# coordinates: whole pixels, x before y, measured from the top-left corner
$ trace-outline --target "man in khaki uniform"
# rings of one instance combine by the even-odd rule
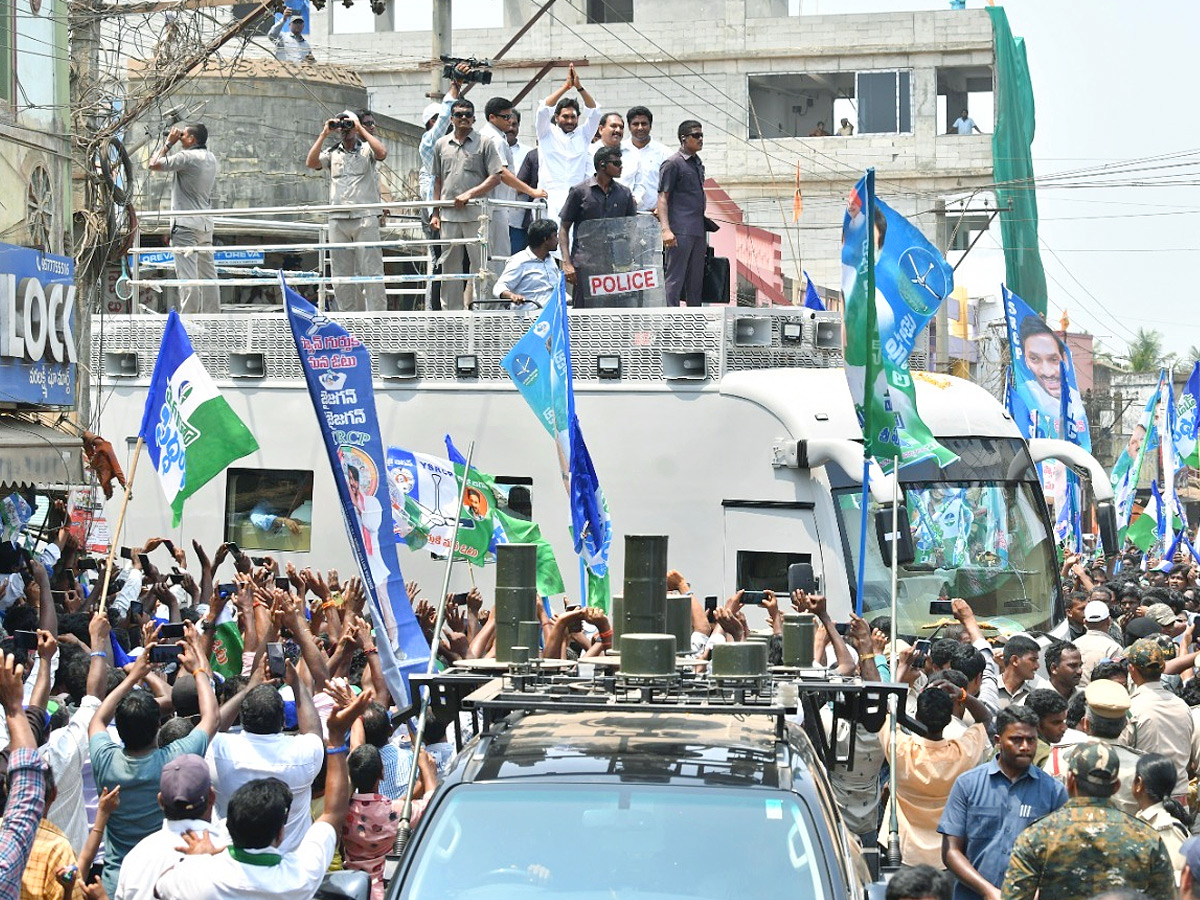
[[[1107,604],[1098,600],[1091,600],[1085,605],[1084,618],[1085,630],[1084,634],[1074,639],[1073,643],[1082,656],[1082,673],[1080,686],[1086,688],[1090,681],[1092,670],[1096,663],[1104,659],[1114,659],[1122,652],[1122,647],[1109,634],[1110,612]]]
[[[1115,806],[1131,815],[1136,815],[1138,807],[1132,793],[1137,761],[1145,752],[1131,748],[1122,742],[1121,735],[1126,725],[1131,702],[1127,689],[1109,679],[1101,679],[1089,685],[1085,691],[1086,711],[1079,728],[1088,735],[1090,740],[1109,745],[1119,759],[1120,786],[1111,800]],[[1070,757],[1079,745],[1053,747],[1043,769],[1065,785]]]
[[[1135,749],[1163,754],[1174,762],[1177,770],[1177,797],[1186,797],[1194,731],[1193,723],[1187,703],[1160,684],[1167,658],[1162,647],[1155,639],[1144,638],[1137,641],[1126,650],[1126,657],[1130,665],[1130,676],[1135,686],[1131,696],[1130,719],[1122,736],[1123,741]]]

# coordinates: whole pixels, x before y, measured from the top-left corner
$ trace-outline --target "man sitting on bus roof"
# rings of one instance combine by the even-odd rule
[[[527,309],[544,307],[551,301],[561,282],[561,273],[551,253],[558,248],[558,229],[553,220],[541,219],[532,222],[526,233],[528,244],[526,248],[510,256],[494,288],[494,296],[499,299],[508,300],[514,309]]]

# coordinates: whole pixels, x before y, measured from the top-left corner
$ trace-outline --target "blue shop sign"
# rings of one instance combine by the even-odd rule
[[[74,283],[74,261],[69,258],[0,242],[0,402],[59,407],[74,407],[77,371],[76,290]]]

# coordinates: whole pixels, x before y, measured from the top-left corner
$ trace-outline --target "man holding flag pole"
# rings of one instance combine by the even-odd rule
[[[101,596],[105,606],[117,544],[117,536],[121,533],[142,448],[146,449],[172,511],[173,526],[179,526],[185,501],[234,461],[258,450],[257,441],[219,392],[192,346],[178,313],[172,310],[168,316],[151,381],[132,463],[108,555]]]
[[[943,467],[958,458],[938,443],[918,415],[914,382],[907,363],[917,336],[953,288],[953,272],[942,256],[913,225],[874,197],[875,169],[869,169],[851,193],[844,220],[842,241],[843,295],[846,299],[845,328],[845,372],[864,436],[864,483],[860,543],[864,541],[868,515],[867,483],[872,458],[892,474],[892,548],[898,547],[900,469],[905,464],[931,458]],[[898,559],[894,551],[891,560],[891,673],[897,670],[896,644]],[[896,808],[893,804],[888,851],[889,862],[899,862],[899,840]],[[865,553],[859,552],[857,614],[863,615],[862,581]],[[896,715],[893,707],[891,721],[893,754],[895,746]],[[896,794],[896,765],[893,757],[891,792]]]

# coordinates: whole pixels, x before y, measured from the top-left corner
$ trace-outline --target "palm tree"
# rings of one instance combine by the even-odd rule
[[[1162,347],[1162,336],[1158,331],[1139,328],[1135,339],[1129,342],[1127,355],[1129,371],[1136,373],[1149,373],[1158,369],[1164,358]]]

